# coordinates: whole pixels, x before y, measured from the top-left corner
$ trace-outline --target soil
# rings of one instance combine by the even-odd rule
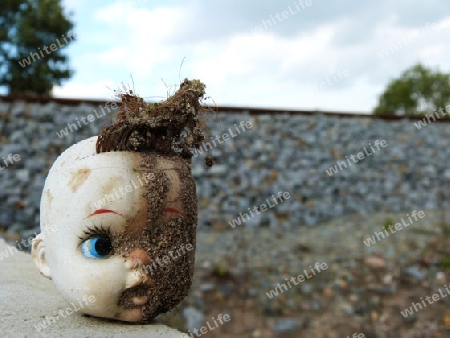
[[[441,338],[450,337],[450,297],[445,297],[404,319],[400,312],[428,296],[436,293],[450,283],[450,271],[447,264],[450,253],[450,237],[442,232],[440,224],[442,212],[426,210],[427,217],[414,228],[410,228],[383,240],[368,249],[363,243],[364,239],[382,226],[387,219],[400,219],[406,212],[392,213],[381,212],[365,216],[352,215],[330,221],[315,227],[270,228],[266,227],[233,229],[218,226],[200,230],[197,236],[197,249],[196,266],[193,285],[187,298],[168,314],[160,316],[156,320],[187,333],[187,322],[183,315],[185,308],[195,309],[205,316],[194,326],[198,329],[209,321],[213,328],[200,337],[292,338],[296,337],[327,338],[354,337],[354,333],[363,334],[367,338]],[[327,270],[271,299],[265,294],[278,283],[291,276],[296,276],[314,262],[328,262]],[[217,318],[219,314],[229,314],[232,318],[230,322],[215,328],[212,318]],[[296,325],[284,325],[287,321]]]
[[[143,99],[133,94],[131,90],[127,93],[117,94],[123,102],[116,117],[116,122],[102,131],[99,136],[97,143],[97,152],[122,151],[155,152],[167,155],[175,152],[184,158],[190,160],[193,154],[190,149],[200,147],[201,143],[205,138],[204,131],[206,124],[203,117],[210,110],[200,105],[205,95],[205,86],[201,81],[185,79],[180,85],[179,90],[166,100],[158,103],[145,103]]]

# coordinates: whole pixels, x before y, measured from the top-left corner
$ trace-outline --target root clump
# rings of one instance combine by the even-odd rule
[[[205,95],[205,85],[199,80],[191,80],[185,79],[175,93],[166,100],[158,103],[147,103],[131,91],[119,94],[122,104],[116,117],[116,122],[102,131],[97,140],[96,149],[97,153],[115,151],[155,152],[165,155],[177,153],[182,157],[190,160],[193,154],[190,149],[200,147],[201,143],[205,138],[203,130],[206,124],[201,114],[208,110],[200,104]]]

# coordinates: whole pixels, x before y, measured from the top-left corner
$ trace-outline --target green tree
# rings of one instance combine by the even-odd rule
[[[0,0],[0,86],[6,87],[8,94],[19,94],[50,95],[54,85],[61,85],[63,80],[70,78],[74,74],[67,64],[68,60],[67,56],[63,54],[65,45],[74,41],[74,36],[70,34],[74,24],[65,14],[62,7],[61,0]],[[54,44],[53,49],[49,48]]]
[[[385,90],[380,96],[378,104],[374,109],[373,113],[377,115],[393,114],[394,115],[408,115],[432,113],[436,109],[441,108],[445,109],[446,105],[450,104],[450,74],[441,73],[439,70],[434,71],[425,67],[419,63],[403,72],[400,77],[391,81]]]

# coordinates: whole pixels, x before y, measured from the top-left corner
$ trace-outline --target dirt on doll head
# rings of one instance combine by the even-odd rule
[[[192,153],[189,148],[199,148],[205,137],[203,130],[206,125],[201,115],[208,110],[200,105],[205,93],[205,86],[201,81],[185,79],[173,96],[162,102],[156,103],[145,103],[143,99],[131,93],[119,94],[122,104],[116,118],[117,122],[103,130],[99,135],[96,147],[97,153],[103,152],[116,151],[154,152],[166,155],[170,155],[175,152],[185,159],[191,159]]]
[[[205,93],[205,85],[198,80],[185,79],[173,96],[162,102],[156,103],[145,103],[143,99],[130,92],[120,95],[122,103],[114,124],[104,129],[99,135],[96,146],[97,153],[115,151],[127,151],[138,152],[142,154],[138,170],[144,174],[151,173],[154,178],[146,183],[143,195],[145,206],[141,211],[146,213],[146,224],[138,234],[124,231],[115,235],[112,243],[115,253],[125,258],[134,250],[140,249],[145,251],[152,261],[148,266],[141,266],[141,271],[149,275],[148,283],[124,291],[118,303],[126,309],[136,308],[133,298],[146,296],[149,300],[142,308],[142,322],[146,322],[176,306],[187,294],[190,288],[194,271],[197,217],[197,201],[195,181],[191,174],[190,163],[193,155],[190,149],[199,148],[204,138],[205,123],[202,114],[208,110],[200,105]],[[179,214],[169,216],[164,212],[169,205],[179,205]],[[166,264],[156,264],[156,260],[165,256],[174,257],[174,252],[179,253]],[[190,251],[179,249],[191,245],[194,249]]]

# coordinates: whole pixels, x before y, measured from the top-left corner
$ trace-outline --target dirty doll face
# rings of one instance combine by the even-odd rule
[[[192,282],[197,216],[197,206],[195,186],[188,164],[177,156],[160,156],[153,153],[111,152],[96,154],[95,149],[96,136],[71,147],[58,158],[47,177],[41,201],[41,233],[33,242],[33,258],[42,275],[53,280],[61,294],[69,302],[77,304],[86,296],[95,296],[95,301],[84,305],[82,312],[95,316],[135,322],[145,322],[169,310],[180,302],[186,295]]]

